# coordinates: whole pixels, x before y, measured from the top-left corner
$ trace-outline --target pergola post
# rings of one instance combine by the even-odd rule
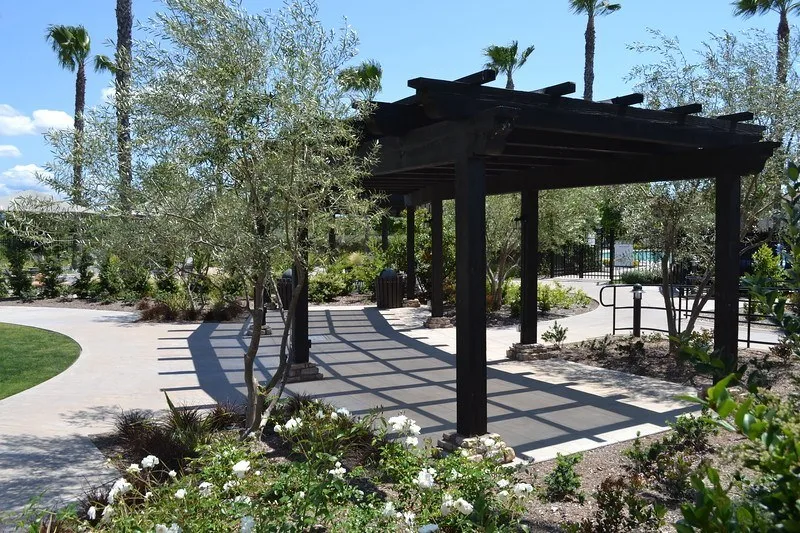
[[[381,218],[381,245],[382,251],[386,252],[389,247],[389,217],[384,214]]]
[[[444,310],[443,293],[443,207],[441,198],[431,201],[431,240],[432,248],[431,271],[432,276],[431,299],[431,317],[443,317]]]
[[[457,317],[456,363],[457,385],[457,433],[463,436],[481,435],[487,433],[487,381],[486,358],[486,247],[485,204],[486,192],[485,163],[480,157],[466,156],[455,161],[456,235]]]
[[[521,300],[521,312],[520,343],[524,345],[537,343],[537,310],[538,304],[537,300],[538,260],[538,207],[539,189],[522,191],[521,198],[521,288],[520,292]]]
[[[292,326],[292,344],[294,357],[293,364],[309,363],[310,343],[308,336],[308,273],[306,267],[298,262],[296,262],[292,270],[292,276],[293,288],[298,285],[298,277],[301,270],[304,271],[306,281],[303,286],[300,293],[295,310]]]
[[[715,251],[714,316],[714,349],[722,349],[721,356],[731,370],[737,367],[738,360],[739,267],[741,210],[740,202],[741,196],[741,178],[737,174],[716,178],[715,215],[716,234]]]
[[[415,245],[415,206],[409,206],[406,208],[407,224],[407,239],[406,244],[407,266],[406,271],[407,275],[406,284],[406,298],[413,299],[415,295],[416,281]]]

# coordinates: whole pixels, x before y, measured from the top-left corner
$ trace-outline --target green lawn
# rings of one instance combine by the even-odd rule
[[[42,382],[62,372],[76,360],[80,352],[80,347],[75,341],[64,335],[36,328],[0,323],[0,399],[13,395]]]

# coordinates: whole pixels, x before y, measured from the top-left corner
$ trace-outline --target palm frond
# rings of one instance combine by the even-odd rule
[[[590,13],[594,11],[596,0],[569,0],[569,3],[571,11],[576,14]]]
[[[94,61],[94,68],[96,72],[107,72],[116,73],[117,69],[116,63],[109,57],[105,55],[100,54],[95,56]]]
[[[518,68],[523,66],[526,62],[528,58],[532,53],[535,49],[535,45],[531,45],[523,51],[519,58],[519,60],[517,66]]]
[[[778,11],[785,0],[735,0],[733,3],[735,15],[740,16],[744,18],[748,18],[757,14],[764,14],[774,9]]]
[[[46,38],[51,44],[53,51],[57,54],[59,65],[68,70],[74,70],[84,63],[89,55],[91,43],[89,35],[86,29],[82,26],[49,25],[46,34]]]

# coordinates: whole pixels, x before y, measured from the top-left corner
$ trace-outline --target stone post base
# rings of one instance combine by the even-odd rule
[[[549,359],[555,356],[556,349],[551,346],[547,346],[540,344],[526,344],[514,343],[511,348],[507,352],[507,358],[522,361]]]
[[[292,364],[287,371],[288,372],[287,383],[293,383],[318,380],[323,379],[323,375],[319,371],[317,365],[313,363],[299,363],[295,364]]]
[[[484,459],[490,459],[495,461],[499,464],[504,464],[522,462],[516,458],[514,450],[505,444],[498,434],[494,433],[487,434],[479,437],[465,437],[454,432],[443,434],[442,439],[437,442],[437,446],[446,452],[451,453],[457,452],[474,461],[480,461]]]
[[[272,334],[272,331],[270,325],[266,325],[261,327],[261,334],[264,336],[268,336]],[[245,335],[248,336],[252,336],[253,334],[253,329],[252,324],[248,329]]]
[[[424,326],[431,329],[448,328],[453,327],[452,319],[448,317],[430,317],[425,321]]]

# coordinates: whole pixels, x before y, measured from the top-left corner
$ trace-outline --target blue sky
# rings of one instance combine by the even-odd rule
[[[495,0],[491,2],[468,0],[407,0],[403,1],[319,0],[321,17],[328,27],[340,25],[344,16],[360,37],[361,59],[377,59],[384,69],[383,90],[377,99],[390,101],[408,95],[407,79],[420,76],[453,79],[481,69],[483,48],[490,44],[505,44],[516,38],[522,47],[533,44],[537,47],[527,64],[515,77],[516,89],[531,90],[564,81],[575,81],[579,87],[575,96],[582,95],[583,57],[585,18],[570,13],[567,0]],[[91,35],[93,53],[113,54],[113,48],[107,41],[116,35],[115,0],[0,0],[0,177],[0,200],[23,191],[41,189],[32,175],[50,160],[50,153],[41,133],[47,128],[69,126],[74,108],[74,74],[60,69],[44,35],[48,24],[83,24]],[[750,27],[765,28],[772,34],[777,26],[777,14],[745,20],[734,17],[729,0],[621,0],[622,10],[597,22],[595,100],[632,92],[625,78],[632,67],[653,60],[626,49],[626,44],[648,40],[647,27],[679,38],[685,49],[694,49],[711,34],[725,30],[737,32]],[[99,104],[111,77],[90,72],[87,85],[87,106]],[[153,0],[134,0],[134,15],[142,25],[161,5]],[[281,6],[278,0],[244,0],[244,6],[252,12]]]

